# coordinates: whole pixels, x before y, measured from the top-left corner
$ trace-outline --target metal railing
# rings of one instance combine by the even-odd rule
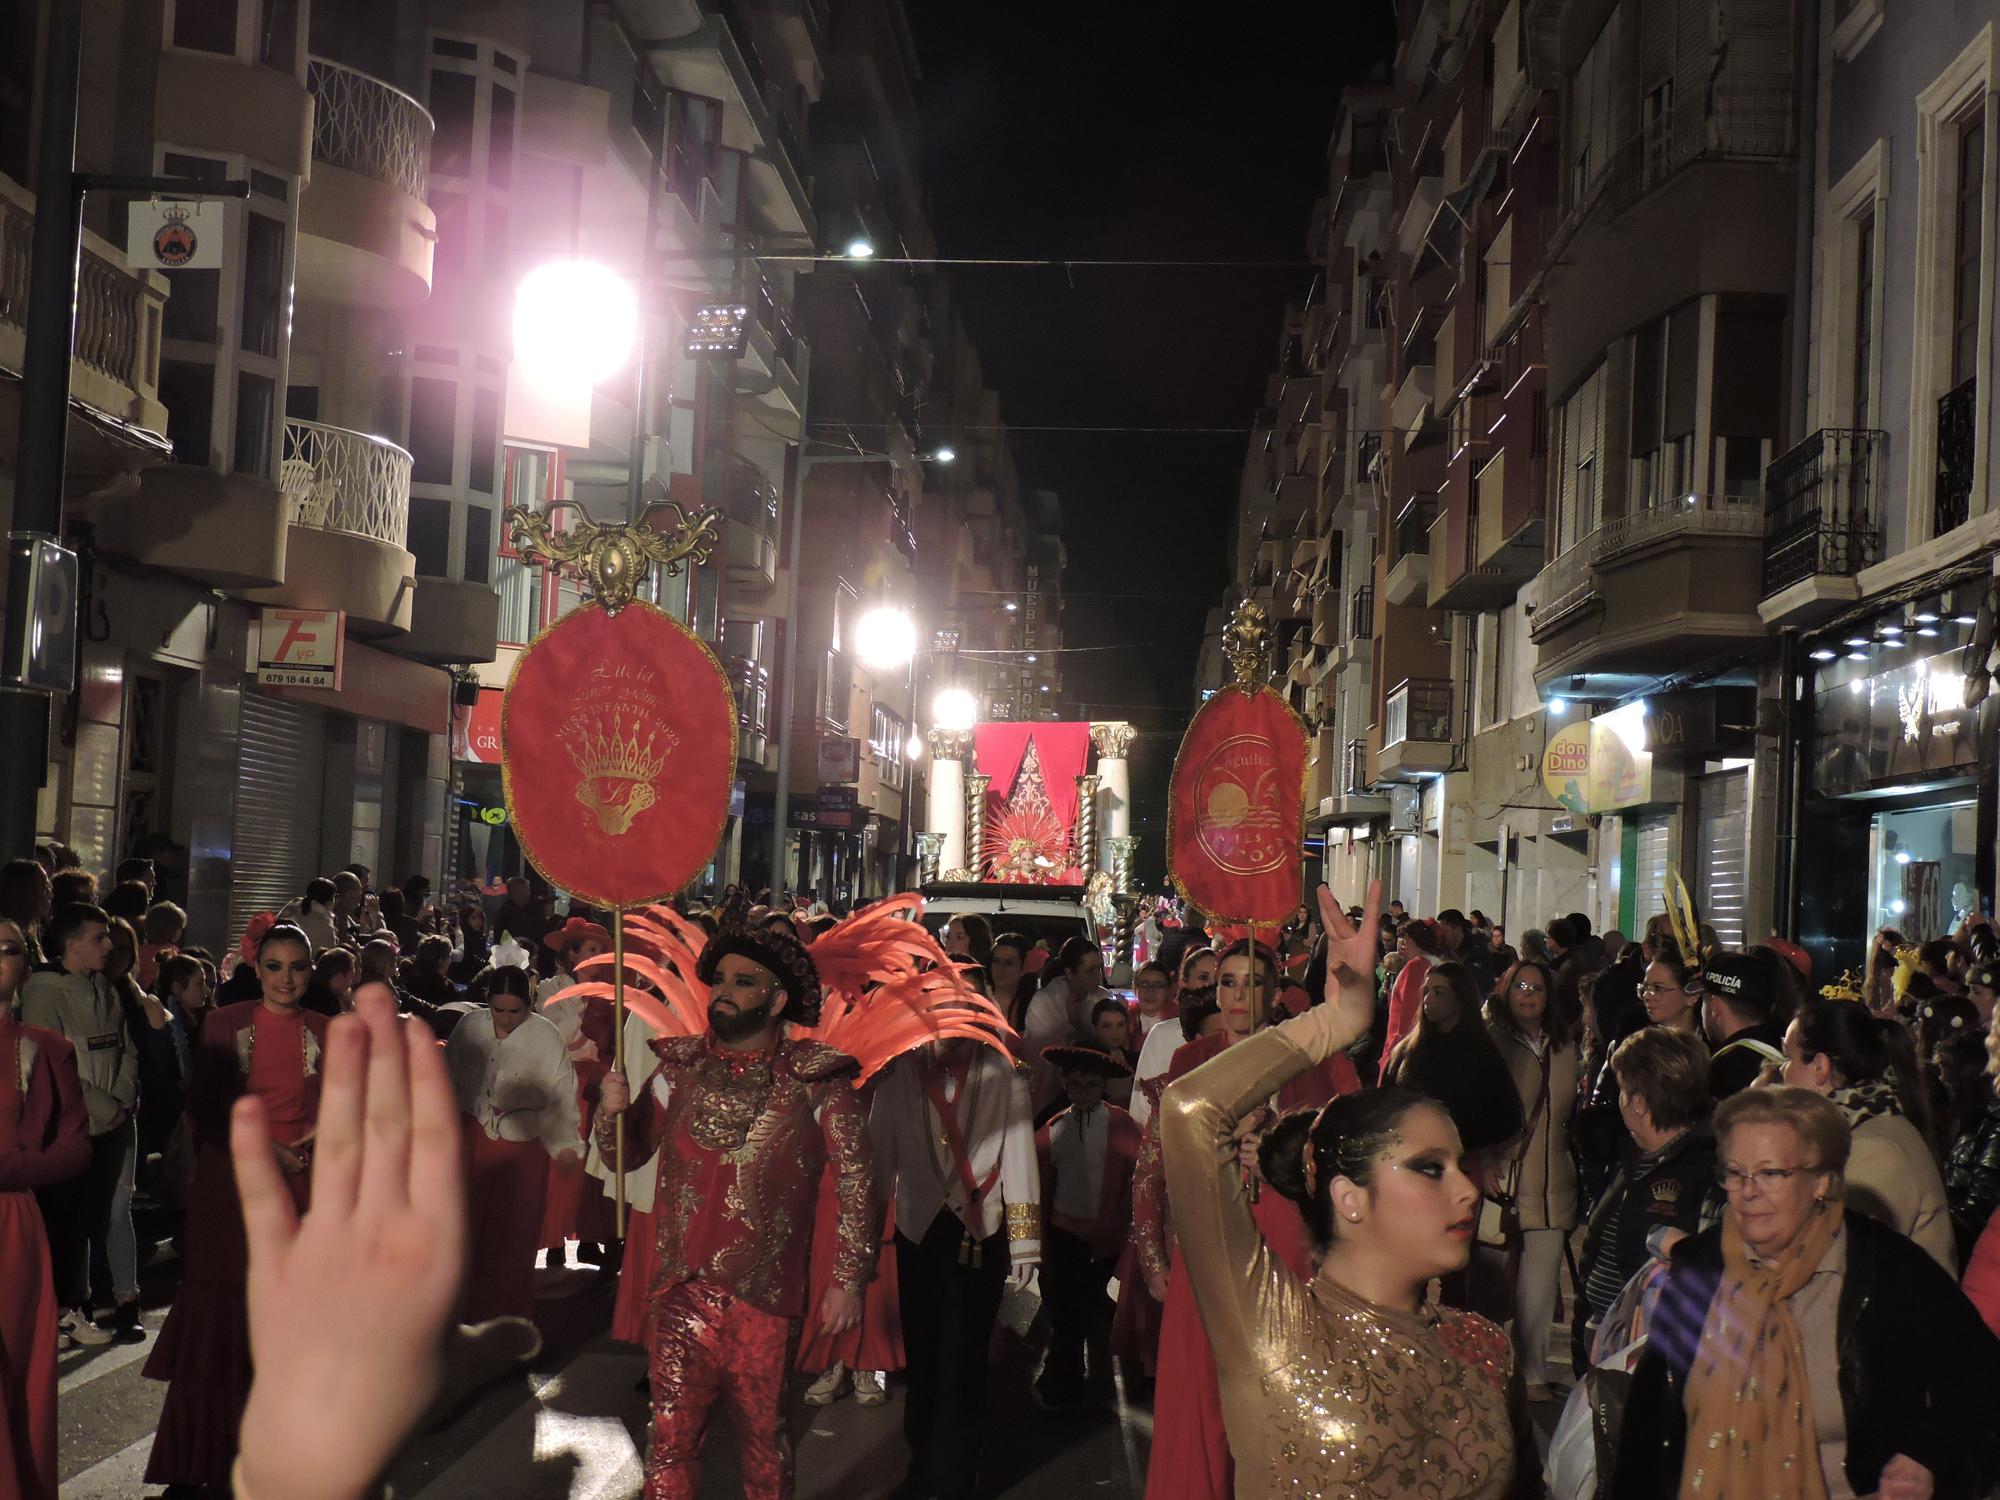
[[[345,533],[403,547],[407,541],[412,458],[408,452],[385,439],[321,423],[288,418],[284,432],[284,459],[279,472],[280,486],[291,506],[292,523],[313,529]]]
[[[1437,513],[1436,496],[1427,494],[1411,497],[1397,514],[1393,530],[1395,558],[1426,555],[1428,550],[1428,535]]]
[[[146,337],[148,300],[155,300],[141,276],[97,254],[86,244],[79,259],[74,359],[143,395],[152,396],[158,385],[159,339]],[[35,206],[33,196],[0,178],[0,322],[25,331]]]
[[[1349,641],[1354,642],[1364,642],[1372,639],[1374,632],[1375,591],[1371,584],[1356,590],[1351,603]]]
[[[1452,736],[1452,683],[1448,680],[1424,679],[1405,679],[1390,690],[1384,705],[1384,747],[1406,742],[1450,743]]]
[[[307,83],[314,100],[313,160],[355,172],[394,187],[419,200],[425,197],[434,123],[427,109],[407,94],[370,75],[321,57],[309,57]]]
[[[1595,595],[1596,585],[1592,567],[1595,552],[1590,537],[1569,548],[1546,566],[1523,590],[1530,606],[1530,632]]]
[[[1764,502],[1761,496],[1686,494],[1606,521],[1584,542],[1591,550],[1593,562],[1599,565],[1637,547],[1676,535],[1724,535],[1761,536],[1764,531]]]
[[[1934,497],[1933,536],[1942,536],[1968,521],[1975,455],[1976,377],[1971,377],[1939,399],[1937,423],[1937,470]]]
[[[1888,434],[1875,430],[1821,429],[1770,464],[1765,475],[1766,532],[1762,588],[1767,597],[1813,576],[1851,577],[1881,557],[1880,494]]]

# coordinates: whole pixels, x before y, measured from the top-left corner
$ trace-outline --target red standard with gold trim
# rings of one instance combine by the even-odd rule
[[[681,622],[636,600],[612,615],[594,604],[575,610],[541,633],[515,663],[502,708],[501,739],[504,794],[517,836],[528,858],[551,883],[599,906],[620,908],[667,900],[700,874],[713,858],[727,817],[737,760],[737,710],[724,670],[712,651]]]
[[[1168,871],[1180,895],[1217,921],[1267,924],[1287,921],[1299,903],[1302,886],[1303,807],[1307,750],[1304,724],[1286,701],[1266,685],[1251,691],[1235,685],[1221,689],[1196,713],[1177,756],[1169,795]]]

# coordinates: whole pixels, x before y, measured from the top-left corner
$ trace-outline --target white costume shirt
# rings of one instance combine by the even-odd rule
[[[939,1069],[941,1087],[957,1119],[975,1184],[1000,1168],[967,1229],[981,1240],[1007,1228],[1010,1259],[1015,1267],[1040,1262],[1040,1180],[1026,1083],[1003,1052],[980,1044],[966,1074],[963,1099],[948,1074]],[[870,1117],[877,1191],[894,1199],[898,1234],[920,1242],[941,1209],[950,1208],[964,1221],[962,1177],[925,1089],[927,1051],[902,1056],[880,1075]]]
[[[446,1046],[446,1062],[461,1111],[475,1120],[494,1140],[517,1142],[540,1141],[552,1156],[583,1153],[577,1079],[556,1026],[531,1012],[505,1040],[496,1036],[491,1010],[481,1009],[466,1015],[452,1031]]]
[[[658,1071],[658,1059],[650,1045],[658,1035],[635,1011],[626,1011],[624,1075],[635,1107],[649,1086],[659,1103],[665,1104],[670,1092],[665,1076]],[[626,1141],[625,1196],[628,1207],[637,1212],[651,1213],[657,1184],[657,1154],[641,1158],[638,1134],[628,1123]],[[611,1156],[600,1148],[593,1133],[586,1160],[586,1172],[601,1180],[604,1197],[616,1198],[616,1174]]]
[[[1127,1107],[1135,1122],[1144,1128],[1150,1119],[1151,1105],[1146,1093],[1141,1086],[1144,1082],[1167,1072],[1174,1053],[1186,1041],[1176,1017],[1163,1023],[1155,1023],[1146,1034],[1135,1069],[1130,1103]]]

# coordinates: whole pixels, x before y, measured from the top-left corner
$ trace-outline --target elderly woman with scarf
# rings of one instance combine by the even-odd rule
[[[1957,1252],[1943,1179],[1928,1143],[1928,1097],[1909,1035],[1898,1022],[1879,1020],[1853,1001],[1823,1000],[1806,1006],[1785,1031],[1784,1082],[1830,1097],[1853,1132],[1851,1153],[1844,1179],[1846,1206],[1879,1219],[1916,1242],[1947,1272],[1957,1275]]]
[[[1840,1107],[1807,1088],[1746,1090],[1717,1109],[1718,1173],[1729,1201],[1721,1222],[1678,1244],[1628,1400],[1612,1493],[1622,1498],[1780,1496],[1819,1500],[1878,1494],[1884,1500],[1974,1500],[2000,1479],[2000,1438],[1987,1409],[2000,1381],[2000,1344],[1946,1273],[1903,1235],[1844,1206],[1842,1189],[1852,1136]]]

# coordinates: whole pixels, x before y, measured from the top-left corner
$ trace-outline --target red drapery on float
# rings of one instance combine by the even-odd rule
[[[573,611],[537,637],[517,660],[503,706],[501,740],[505,796],[517,836],[533,864],[554,884],[601,906],[620,908],[666,900],[699,874],[712,859],[726,819],[736,770],[737,722],[733,696],[722,667],[708,647],[680,622],[641,601],[610,614],[594,604]]]
[[[1168,838],[1169,873],[1180,894],[1215,920],[1266,925],[1285,922],[1299,903],[1302,886],[1303,813],[1307,750],[1305,726],[1287,702],[1268,686],[1249,692],[1234,685],[1221,690],[1197,711],[1176,758],[1170,794]]]
[[[1087,771],[1091,744],[1089,722],[999,722],[980,724],[974,735],[975,770],[989,777],[985,801],[985,856],[981,878],[1027,883],[1073,883],[1083,879],[1074,862],[1074,833],[1078,812],[1078,778]]]

